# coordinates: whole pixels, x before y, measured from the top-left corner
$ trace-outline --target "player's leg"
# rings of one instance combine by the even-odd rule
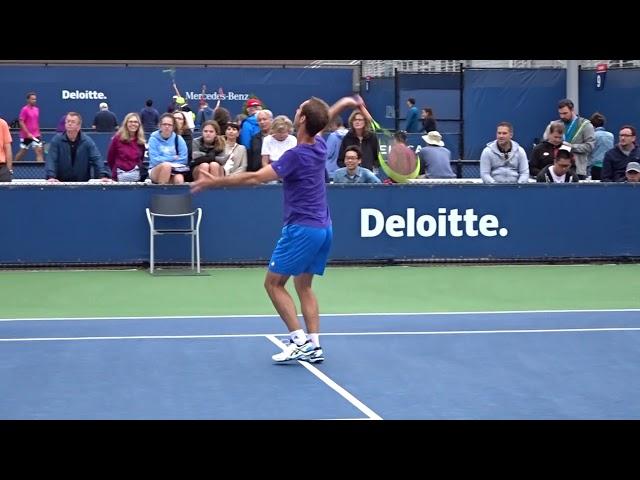
[[[309,338],[314,345],[314,349],[311,354],[301,359],[312,363],[321,362],[325,359],[320,343],[320,326],[319,307],[317,298],[312,288],[313,275],[323,275],[327,263],[332,241],[332,228],[320,229],[320,234],[316,241],[319,247],[303,274],[299,275],[294,278],[294,282],[301,305],[301,309],[303,314]]]
[[[291,332],[302,329],[297,317],[296,307],[292,298],[285,287],[286,283],[289,279],[289,275],[284,275],[268,271],[265,278],[264,286],[276,310],[286,325],[289,331]]]
[[[30,141],[29,140],[31,139],[21,139],[20,141],[19,150],[14,158],[15,162],[21,161],[24,156],[29,148]]]
[[[44,162],[43,148],[41,139],[40,141],[39,139],[38,142],[36,146],[34,147],[36,156],[36,161],[39,162]]]
[[[307,337],[313,346],[313,350],[306,355],[300,357],[299,359],[305,361],[312,363],[318,363],[324,361],[324,356],[323,351],[320,345],[319,332],[320,323],[319,314],[319,309],[317,299],[312,289],[313,273],[304,273],[294,278],[295,287],[301,304],[301,308],[308,334]]]
[[[313,345],[307,340],[298,320],[295,304],[285,287],[286,283],[291,275],[299,275],[308,263],[309,255],[309,247],[305,234],[304,227],[296,225],[288,225],[282,228],[282,234],[271,257],[267,274],[265,278],[265,288],[276,310],[287,326],[290,335],[291,341],[286,347],[284,351],[273,356],[272,359],[277,362],[296,360],[313,350]]]
[[[319,333],[319,311],[317,299],[312,289],[313,273],[304,273],[295,277],[294,278],[294,284],[300,301],[302,313],[308,333],[311,334]]]
[[[301,359],[307,356],[314,348],[312,343],[307,340],[298,320],[295,305],[285,286],[289,276],[268,271],[264,282],[265,288],[276,310],[285,323],[289,332],[290,338],[283,351],[272,356],[272,360],[276,362],[284,362]]]

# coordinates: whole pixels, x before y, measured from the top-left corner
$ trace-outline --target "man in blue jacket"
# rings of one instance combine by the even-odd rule
[[[81,133],[82,118],[80,114],[75,112],[69,112],[66,117],[65,124],[65,132],[55,135],[51,141],[45,163],[46,179],[50,182],[85,182],[93,178],[99,178],[105,182],[111,182],[111,175],[105,165],[100,153],[93,140],[88,135]]]
[[[247,110],[248,116],[242,123],[238,142],[243,145],[248,151],[251,147],[251,138],[260,131],[260,127],[257,121],[257,112],[263,109],[262,102],[256,98],[250,98],[247,102]]]
[[[419,123],[419,116],[417,107],[415,105],[416,101],[413,97],[407,99],[407,105],[409,108],[406,119],[406,127],[405,129],[407,133],[416,133],[420,131]]]

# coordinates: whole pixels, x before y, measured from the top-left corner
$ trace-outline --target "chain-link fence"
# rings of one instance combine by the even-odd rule
[[[566,60],[362,60],[362,72],[364,77],[393,77],[396,71],[402,73],[437,73],[458,72],[463,68],[566,68]],[[640,60],[580,60],[581,69],[594,69],[600,64],[607,64],[609,68],[635,68],[640,67]],[[323,61],[317,61],[321,66]]]

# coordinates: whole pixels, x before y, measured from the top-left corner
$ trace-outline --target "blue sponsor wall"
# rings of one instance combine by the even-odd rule
[[[581,71],[579,79],[580,97],[579,109],[580,115],[589,118],[596,110],[605,115],[607,122],[604,127],[616,136],[624,124],[630,124],[640,129],[640,69],[619,69],[607,71],[605,78],[604,87],[601,91],[596,89],[596,70]]]
[[[495,140],[497,124],[502,121],[511,122],[514,127],[514,140],[520,144],[530,156],[535,139],[540,139],[547,124],[558,117],[557,108],[558,101],[566,96],[566,71],[562,69],[479,70],[465,69],[464,74],[463,113],[464,123],[464,159],[479,159],[482,151],[488,142]]]
[[[464,185],[330,185],[328,191],[334,227],[334,242],[330,259],[335,260],[397,259],[525,259],[640,256],[640,224],[633,209],[618,206],[636,204],[640,188],[637,184],[565,184],[491,185],[468,184]],[[144,210],[154,193],[185,193],[188,188],[175,186],[85,185],[29,185],[8,184],[0,186],[0,203],[12,206],[5,209],[0,237],[0,264],[61,263],[141,263],[149,260],[149,230]],[[282,193],[280,184],[206,191],[193,197],[195,206],[203,207],[204,212],[201,229],[202,259],[206,262],[267,261],[279,236],[282,218]],[[157,261],[187,261],[190,257],[189,238],[162,237],[157,240]],[[570,215],[549,215],[545,213],[567,205],[590,206],[572,210]],[[411,215],[418,225],[412,238],[402,226]],[[471,234],[480,230],[480,223],[492,236]],[[467,215],[453,223],[446,216]],[[381,230],[377,236],[367,237],[366,231]],[[384,224],[376,224],[376,215],[383,218]],[[372,213],[362,222],[365,209]]]
[[[535,140],[540,139],[547,123],[557,117],[557,102],[566,96],[566,72],[562,69],[465,69],[462,75],[464,84],[461,96],[460,83],[461,74],[399,74],[399,127],[404,128],[407,97],[416,97],[418,108],[429,105],[434,109],[440,130],[453,158],[478,159],[486,143],[495,139],[495,126],[500,121],[510,121],[515,127],[515,139],[530,154]],[[90,126],[101,101],[107,101],[120,120],[128,111],[139,111],[147,98],[152,98],[160,112],[165,110],[172,95],[171,78],[161,67],[79,67],[37,66],[19,67],[1,66],[0,71],[0,116],[9,121],[15,119],[25,102],[25,92],[32,90],[38,93],[42,128],[54,129],[63,112],[74,110],[83,114],[85,127]],[[221,104],[236,115],[244,104],[243,95],[256,94],[277,114],[293,115],[300,102],[313,94],[331,102],[352,92],[352,69],[229,68],[183,67],[176,69],[175,80],[184,95],[199,96],[204,82],[211,97],[221,85],[227,94],[233,92],[233,99],[224,99]],[[607,71],[604,89],[595,89],[595,70],[580,71],[580,114],[589,117],[595,110],[604,113],[608,120],[607,128],[614,133],[624,124],[640,125],[640,69],[617,69]],[[394,78],[361,79],[362,94],[372,115],[384,128],[395,129],[396,86]],[[61,99],[64,91],[96,96],[102,93],[105,99]],[[107,141],[95,134],[94,138],[100,149]],[[460,135],[464,135],[464,152],[459,149]],[[409,142],[416,146],[424,143],[417,137]],[[194,97],[189,103],[197,110],[198,100]],[[459,113],[461,101],[463,108],[463,123]],[[208,103],[215,105],[215,99],[210,98]]]
[[[452,159],[460,159],[460,139],[461,133],[460,110],[460,74],[416,74],[406,75],[400,74],[398,80],[400,88],[399,123],[400,129],[404,129],[407,109],[406,100],[410,97],[415,97],[417,108],[432,107],[437,120],[439,132],[442,134],[445,145],[452,153]],[[361,79],[361,83],[364,87],[361,93],[369,111],[375,120],[384,128],[395,130],[395,113],[396,103],[394,78],[373,78],[368,81],[368,88],[366,79]],[[408,138],[409,145],[414,149],[426,145],[419,134],[410,134]],[[386,149],[382,148],[382,153],[386,156]]]
[[[404,130],[406,116],[408,109],[406,102],[409,97],[416,99],[416,106],[419,110],[425,107],[433,108],[435,119],[460,120],[460,99],[461,73],[445,73],[439,74],[427,73],[425,74],[399,74],[399,86],[400,90],[399,101],[399,109],[400,127]]]
[[[138,112],[143,108],[146,99],[151,98],[159,112],[165,112],[173,94],[170,74],[157,67],[82,67],[34,66],[23,67],[1,66],[0,71],[0,116],[9,121],[17,118],[20,110],[26,104],[26,92],[36,91],[40,114],[41,128],[55,128],[61,116],[68,111],[78,111],[83,117],[83,126],[90,126],[101,102],[105,100],[120,122],[126,113],[133,111]],[[221,86],[226,96],[220,105],[231,111],[233,117],[240,112],[248,95],[257,95],[275,115],[284,114],[293,117],[297,108],[302,101],[313,95],[320,97],[331,103],[343,96],[352,94],[353,73],[351,69],[251,68],[226,68],[180,67],[175,71],[175,81],[182,95],[188,98],[201,94],[203,83],[207,88],[207,93],[213,97]],[[198,98],[190,98],[189,103],[195,111],[199,102]],[[207,102],[213,107],[217,101],[211,97]],[[71,95],[92,98],[62,98]]]
[[[395,129],[395,87],[394,78],[373,78],[368,81],[365,79],[361,79],[361,94],[369,112],[374,119],[384,128],[391,129]]]
[[[426,107],[432,108],[437,124],[438,130],[442,135],[445,145],[451,152],[451,159],[460,159],[461,123],[461,111],[460,107],[461,97],[461,73],[444,73],[438,74],[426,73],[424,74],[399,74],[398,80],[399,90],[399,129],[406,129],[406,116],[408,111],[407,98],[414,98],[416,102],[415,106],[420,110]],[[418,144],[424,146],[424,140]]]

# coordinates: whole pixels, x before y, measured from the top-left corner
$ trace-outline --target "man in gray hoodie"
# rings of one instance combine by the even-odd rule
[[[524,149],[516,142],[512,140],[513,134],[513,126],[508,122],[500,122],[497,126],[496,140],[488,143],[481,155],[480,162],[480,172],[483,183],[528,183],[529,179],[529,163]]]

